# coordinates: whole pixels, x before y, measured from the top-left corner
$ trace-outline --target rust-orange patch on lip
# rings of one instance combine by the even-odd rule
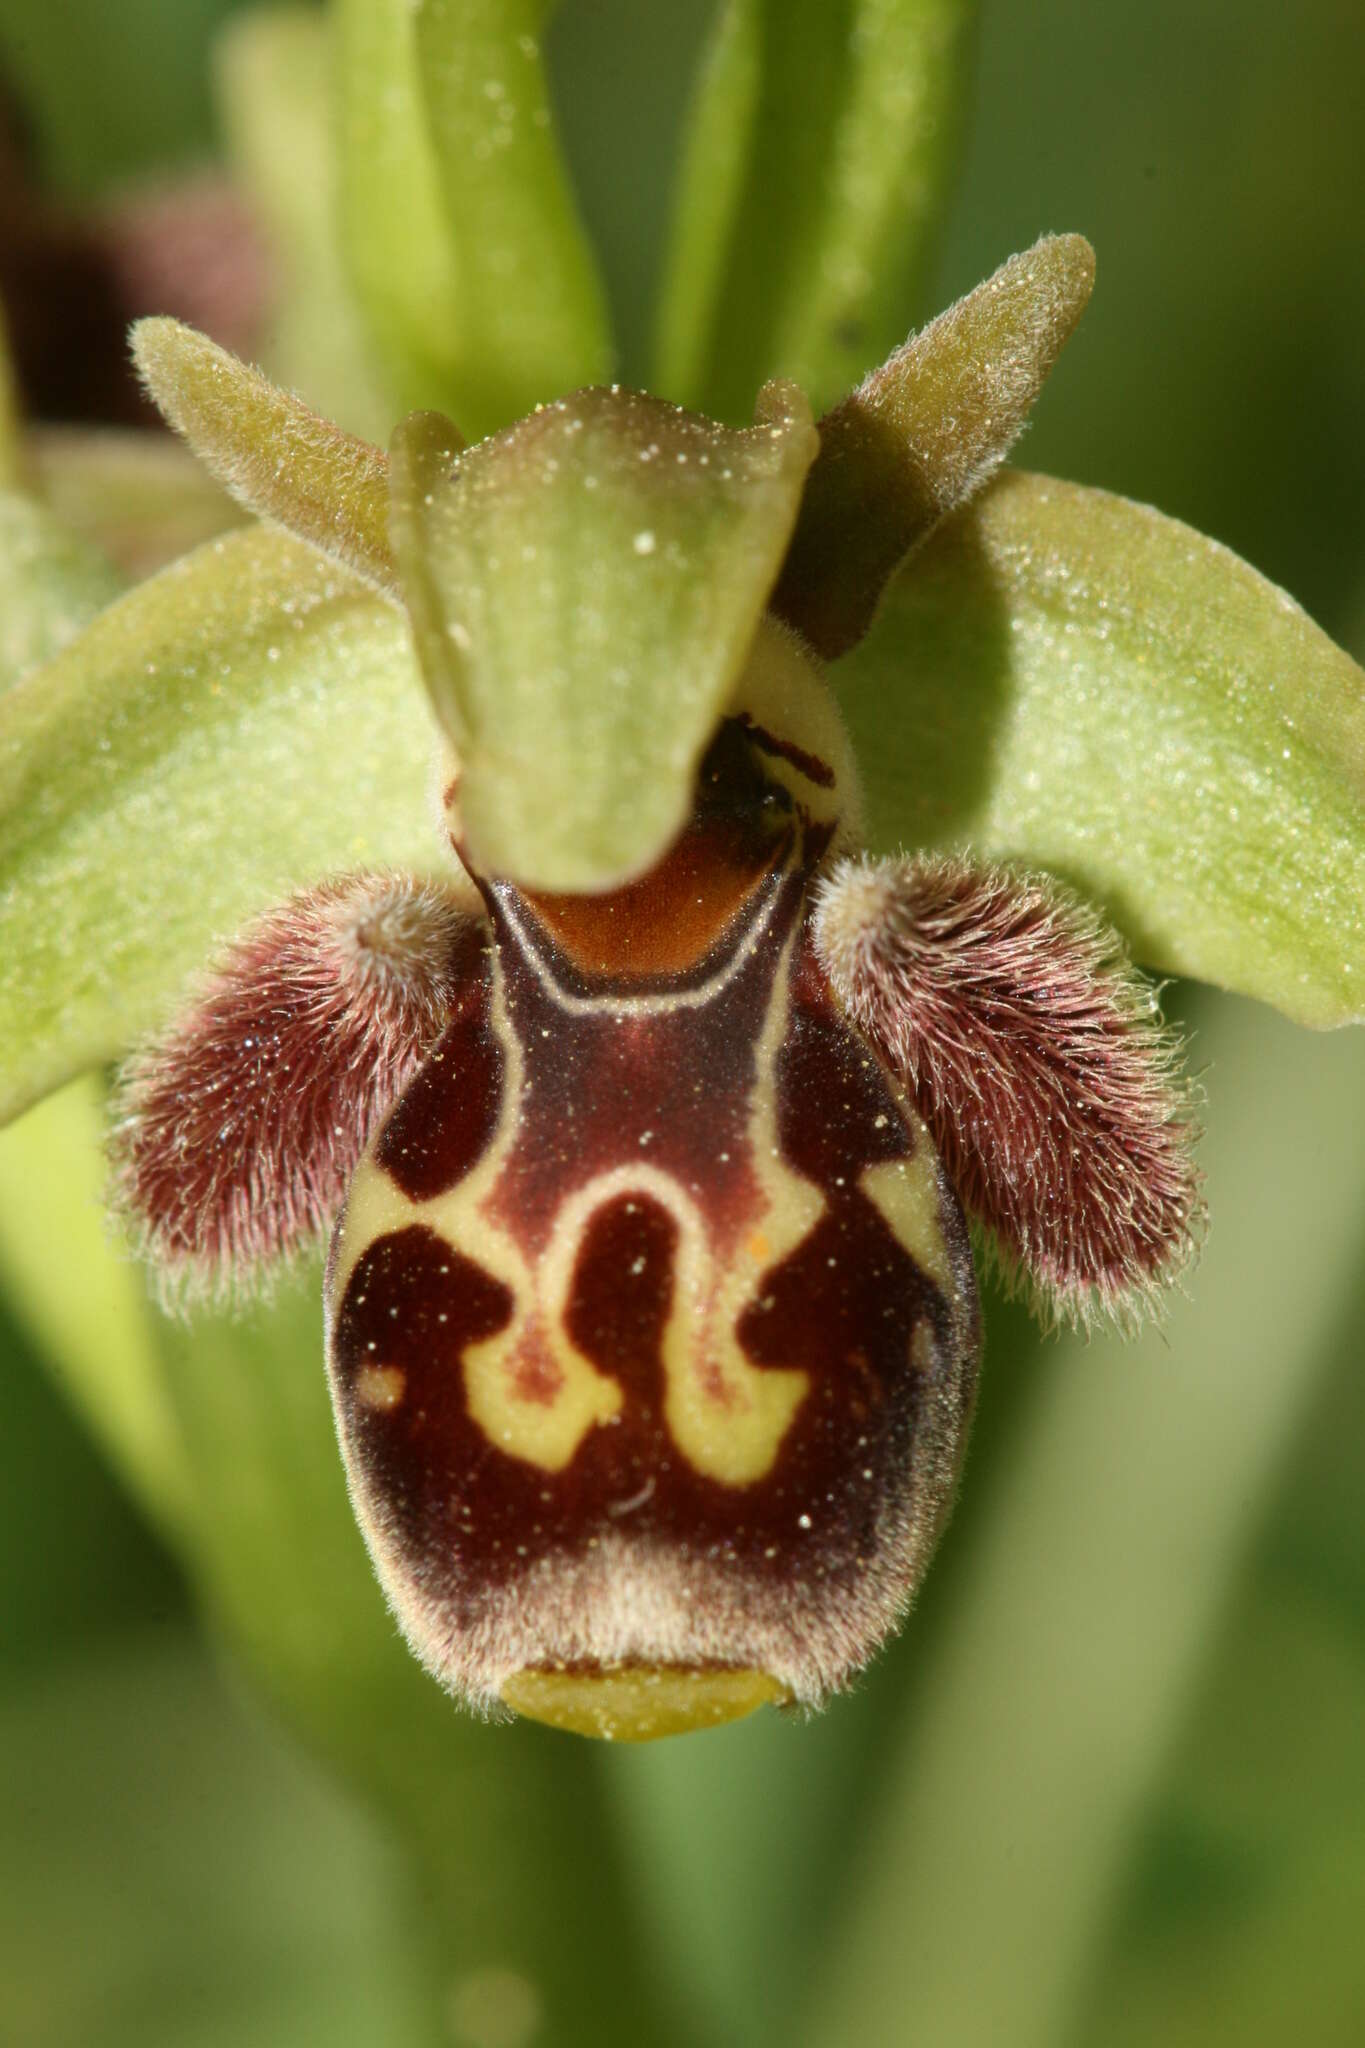
[[[525,891],[521,898],[571,966],[584,977],[624,985],[683,976],[698,965],[737,921],[764,881],[779,866],[791,836],[790,810],[762,801],[763,784],[737,722],[726,723],[699,771],[699,808],[677,841],[644,876],[604,895],[564,895]]]

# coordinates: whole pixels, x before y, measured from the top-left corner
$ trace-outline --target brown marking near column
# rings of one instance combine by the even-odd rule
[[[737,719],[752,744],[771,757],[784,760],[821,789],[833,790],[836,780],[834,769],[812,753],[774,734],[742,712]]]
[[[428,1060],[385,1123],[374,1147],[373,1158],[411,1201],[425,1201],[462,1180],[484,1155],[496,1132],[503,1101],[504,1056],[490,1020],[491,977],[486,944],[462,983],[449,1021]]]

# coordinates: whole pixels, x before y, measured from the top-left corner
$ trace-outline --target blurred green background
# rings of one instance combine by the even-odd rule
[[[905,2045],[1350,2044],[1365,2037],[1365,1036],[1311,1037],[1248,1005],[1180,988],[1168,1000],[1191,1030],[1207,1093],[1210,1247],[1163,1336],[1040,1344],[1017,1311],[990,1300],[981,1410],[958,1511],[910,1626],[853,1696],[807,1727],[774,1718],[639,1752],[606,1753],[538,1729],[464,1731],[460,1784],[431,1790],[440,1825],[458,1833],[461,1882],[424,1916],[375,1780],[356,1790],[322,1769],[316,1747],[347,1765],[344,1737],[303,1747],[264,1706],[202,1627],[178,1569],[90,1446],[31,1318],[5,1317],[0,1472],[0,2038],[20,2044],[418,2043],[514,2048],[572,2040]],[[1096,298],[1042,401],[1021,461],[1152,502],[1217,536],[1294,592],[1328,631],[1365,659],[1365,13],[1355,0],[988,4],[983,11],[961,177],[944,229],[927,314],[1047,229],[1082,229],[1099,250]],[[212,151],[206,44],[228,0],[0,0],[0,67],[29,106],[50,180],[77,196]],[[567,0],[550,35],[562,124],[631,358],[642,351],[677,126],[708,9],[692,1]],[[319,1358],[262,1337],[259,1361],[306,1432],[327,1428]],[[203,1339],[199,1426],[229,1432],[232,1367]],[[300,1530],[343,1516],[339,1470],[325,1501],[300,1503]],[[229,1629],[268,1670],[272,1652],[210,1587]],[[654,2017],[613,1994],[613,1956],[642,1983]],[[250,1542],[249,1487],[230,1502]]]

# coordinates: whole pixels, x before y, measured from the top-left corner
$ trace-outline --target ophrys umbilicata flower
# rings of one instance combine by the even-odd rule
[[[888,944],[865,943],[847,920],[827,929],[828,955],[867,965],[862,1012],[909,1056],[907,989],[939,1006],[928,1049],[939,1053],[973,1016],[942,1015],[976,968],[998,1004],[1003,972],[979,937],[995,931],[1018,986],[1020,925],[1060,923],[1089,987],[1098,949],[1050,891],[998,888],[962,850],[1061,872],[1122,913],[1145,957],[1279,995],[1318,1022],[1349,1007],[1340,978],[1358,937],[1348,834],[1337,831],[1338,858],[1320,858],[1350,799],[1351,682],[1301,620],[1211,549],[1095,495],[1009,478],[919,551],[862,643],[830,619],[830,597],[861,592],[864,625],[885,575],[997,450],[973,448],[961,387],[936,390],[922,356],[909,358],[897,401],[827,414],[788,564],[783,518],[809,426],[789,404],[766,427],[778,459],[738,494],[772,521],[712,518],[672,533],[646,437],[643,496],[619,471],[608,494],[617,529],[582,517],[590,482],[609,468],[610,434],[562,497],[548,487],[574,463],[542,442],[482,493],[485,528],[424,536],[405,590],[419,625],[432,597],[454,615],[423,631],[429,677],[462,752],[461,820],[475,866],[514,885],[581,895],[638,872],[686,820],[697,761],[738,687],[759,611],[780,568],[776,605],[829,658],[860,750],[873,853],[946,844],[957,862],[878,870]],[[418,867],[419,803],[391,803],[382,785],[423,752],[404,701],[406,640],[355,586],[299,549],[248,535],[111,615],[82,657],[107,678],[125,660],[83,782],[46,792],[25,881],[98,877],[102,792],[131,767],[132,823],[186,866],[212,837],[222,872],[195,872],[197,901],[155,906],[164,930],[105,906],[93,946],[32,889],[31,946],[17,988],[63,953],[70,1001],[56,1016],[34,1006],[28,1088],[92,1052],[80,996],[100,984],[99,1050],[113,1049],[165,1006],[139,975],[230,931],[276,894],[250,865],[283,814],[307,813],[316,842],[289,855],[296,881],[365,864]],[[274,505],[379,581],[390,581],[383,513],[366,524],[376,458],[356,451],[348,474],[326,473],[314,506]],[[189,742],[158,755],[155,731],[183,686],[223,703],[221,729],[183,723]],[[655,608],[671,561],[708,618]],[[229,803],[176,803],[209,753]],[[487,588],[502,636],[498,662],[464,616]],[[907,972],[941,958],[947,930],[971,941],[954,955],[961,983]],[[55,719],[75,704],[72,664],[50,676],[43,710]],[[1009,327],[976,361],[1029,367]],[[307,449],[292,443],[283,488],[307,500]],[[944,1145],[970,1127],[971,1100],[960,1096]],[[933,1086],[971,1069],[971,1040]],[[541,435],[583,413],[551,406]],[[448,543],[458,572],[423,569]],[[1290,691],[1257,693],[1258,664]],[[1181,687],[1142,692],[1143,669]],[[852,563],[826,535],[859,540]],[[1239,735],[1221,760],[1213,736]],[[618,563],[637,579],[608,585]],[[1311,887],[1316,920],[1298,915]]]
[[[905,1608],[952,1496],[974,1393],[980,1323],[960,1198],[1050,1314],[1131,1313],[1185,1264],[1200,1223],[1189,1092],[1120,940],[1073,891],[1031,867],[952,851],[867,857],[858,767],[819,662],[857,647],[903,559],[997,464],[1090,289],[1089,248],[1065,237],[1026,253],[914,341],[814,431],[798,391],[771,386],[753,429],[735,431],[617,388],[576,393],[468,451],[440,418],[417,414],[396,433],[391,468],[183,328],[152,322],[137,337],[142,369],[170,416],[246,498],[406,605],[443,735],[441,830],[454,856],[447,881],[376,871],[327,880],[250,927],[126,1078],[117,1146],[121,1192],[164,1272],[220,1287],[332,1226],[328,1316],[334,1397],[356,1506],[390,1597],[417,1652],[463,1696],[618,1735],[705,1724],[776,1696],[814,1704],[856,1671]],[[676,661],[685,722],[648,681],[661,653]]]

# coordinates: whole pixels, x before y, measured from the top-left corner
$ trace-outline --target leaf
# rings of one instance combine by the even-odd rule
[[[811,471],[795,535],[772,604],[828,660],[845,653],[866,632],[886,584],[901,561],[945,515],[977,491],[1004,460],[1091,294],[1095,252],[1081,235],[1049,236],[1015,257],[911,339],[819,423],[820,453]]]
[[[1140,958],[1161,971],[1191,975],[1274,1004],[1297,1021],[1323,1028],[1365,1016],[1365,675],[1287,596],[1222,547],[1148,508],[1084,487],[1009,471],[932,536],[893,581],[872,632],[833,671],[867,783],[869,840],[874,850],[958,844],[1049,868],[1101,902]]]
[[[825,409],[902,342],[913,315],[932,227],[953,165],[972,5],[959,0],[726,0],[694,105],[660,307],[656,387],[723,419],[744,418],[758,385],[771,375],[792,377]]]
[[[243,514],[187,450],[169,437],[140,429],[43,427],[30,430],[25,449],[41,498],[69,530],[101,551],[129,581],[141,580],[181,554],[243,522]]]
[[[455,414],[473,438],[517,419],[538,403],[608,376],[613,352],[602,291],[560,154],[541,54],[540,35],[548,0],[416,0],[414,24],[422,94],[456,267],[459,380],[453,391]]]
[[[69,649],[0,698],[0,1118],[5,1118],[79,1070],[116,1055],[163,1016],[175,991],[246,918],[307,880],[356,865],[430,869],[438,848],[427,809],[431,732],[402,615],[302,544],[255,526],[206,545],[110,606]]]
[[[445,421],[417,414],[394,435],[392,535],[428,686],[462,764],[460,811],[475,865],[537,888],[591,890],[609,886],[647,867],[684,822],[697,760],[745,661],[789,535],[816,438],[801,393],[778,386],[762,398],[762,425],[736,432],[618,388],[583,392],[544,408],[506,433],[453,458]]]
[[[396,577],[388,537],[388,462],[382,451],[338,428],[192,328],[169,318],[148,318],[132,327],[131,346],[137,370],[166,419],[236,498],[252,512],[277,520],[385,595],[396,593]]]
[[[25,672],[50,658],[120,591],[121,579],[108,561],[86,542],[73,535],[49,510],[17,492],[0,491],[0,697]]]
[[[386,386],[342,265],[331,98],[332,58],[328,20],[318,8],[284,6],[236,14],[220,36],[215,52],[215,80],[223,128],[239,181],[252,201],[274,256],[278,291],[261,363],[270,376],[355,434],[383,441],[403,406]]]

